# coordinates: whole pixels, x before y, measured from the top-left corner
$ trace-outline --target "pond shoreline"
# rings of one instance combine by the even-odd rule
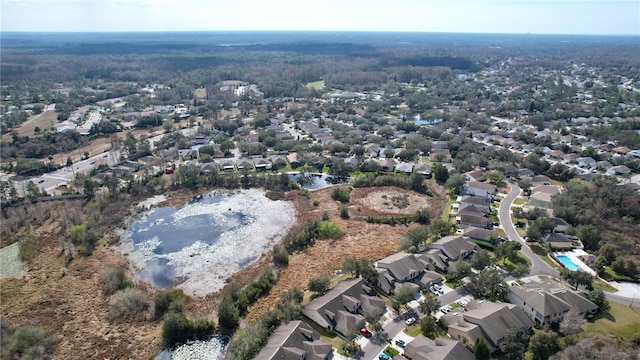
[[[267,198],[264,191],[255,189],[227,191],[214,191],[193,196],[168,197],[168,201],[162,201],[143,213],[132,222],[121,238],[119,248],[127,255],[135,277],[157,287],[179,288],[189,295],[203,297],[221,290],[232,276],[257,261],[286,235],[288,231],[296,222],[296,212],[292,203],[284,201],[274,201]],[[170,206],[171,203],[185,206]]]

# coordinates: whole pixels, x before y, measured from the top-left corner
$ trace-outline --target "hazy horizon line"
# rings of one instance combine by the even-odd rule
[[[265,33],[387,33],[410,34],[455,34],[478,35],[523,35],[546,36],[556,36],[560,35],[567,36],[599,36],[626,37],[630,36],[635,37],[640,37],[640,33],[548,33],[526,32],[466,32],[444,31],[414,31],[392,30],[284,30],[235,30],[147,30],[125,31],[121,30],[105,31],[43,31],[13,30],[0,30],[0,36],[3,34],[142,34],[165,33]]]

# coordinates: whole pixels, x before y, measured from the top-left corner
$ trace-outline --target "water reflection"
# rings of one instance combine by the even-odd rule
[[[302,172],[298,173],[289,173],[288,175],[291,181],[297,182],[302,188],[310,190],[314,190],[319,189],[338,184],[347,183],[349,182],[349,177],[337,176],[321,173],[309,173]]]

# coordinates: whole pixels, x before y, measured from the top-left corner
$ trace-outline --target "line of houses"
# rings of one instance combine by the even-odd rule
[[[439,338],[432,340],[420,335],[405,345],[403,357],[407,359],[416,360],[475,359],[470,350],[477,338],[482,338],[492,351],[498,350],[511,331],[529,331],[535,326],[541,326],[560,321],[573,308],[577,308],[583,317],[598,310],[597,305],[562,284],[547,280],[536,281],[532,280],[510,286],[508,297],[511,303],[491,302],[479,299],[467,302],[463,310],[446,314],[441,317],[448,325],[448,333],[451,339]],[[378,273],[375,288],[360,278],[354,278],[343,281],[323,295],[312,300],[302,309],[305,319],[330,332],[345,336],[366,326],[364,310],[373,307],[386,311],[386,304],[377,292],[392,294],[401,284],[409,284],[415,288],[417,299],[420,290],[442,281],[442,275],[434,270],[445,271],[449,262],[467,257],[477,250],[477,245],[464,236],[447,236],[428,245],[425,252],[414,254],[400,252],[379,260],[374,264]],[[292,321],[277,328],[269,338],[265,347],[257,354],[256,359],[314,359],[323,360],[332,358],[333,349],[330,344],[320,339],[320,334],[302,321]]]

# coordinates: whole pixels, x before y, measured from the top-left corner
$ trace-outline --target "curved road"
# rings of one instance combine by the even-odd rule
[[[522,238],[518,234],[510,216],[513,203],[516,198],[520,193],[520,189],[518,185],[514,183],[508,183],[511,189],[510,193],[502,200],[499,209],[499,217],[500,223],[506,234],[509,239],[514,241],[518,241],[522,246],[521,252],[531,261],[532,265],[530,271],[530,275],[547,275],[555,277],[561,276],[557,270],[550,266],[534,253]]]
[[[535,254],[517,232],[510,216],[512,206],[514,201],[519,194],[521,189],[516,183],[507,182],[511,189],[510,193],[502,200],[499,209],[499,217],[500,223],[506,234],[510,240],[517,241],[522,244],[521,252],[531,261],[532,265],[530,271],[530,275],[547,275],[559,278],[560,276],[558,271],[546,263]],[[612,293],[605,292],[606,297],[610,300],[622,304],[629,305],[636,299],[625,296],[619,295]]]

